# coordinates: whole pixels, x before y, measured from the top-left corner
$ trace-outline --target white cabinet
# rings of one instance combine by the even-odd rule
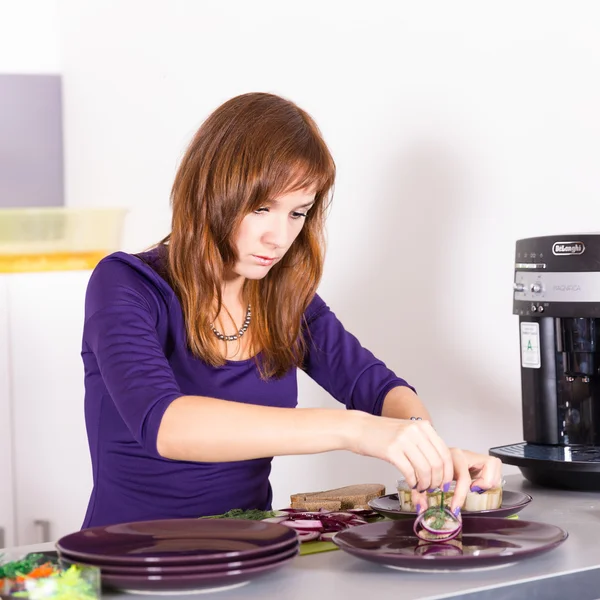
[[[8,290],[6,278],[0,277],[0,475],[0,548],[14,544],[15,539],[14,532],[13,488],[13,481],[12,446],[13,442],[12,433],[12,413],[9,353]]]
[[[54,540],[65,534],[78,530],[82,524],[92,483],[91,465],[85,432],[83,370],[80,352],[84,310],[85,291],[91,271],[14,274],[1,276],[0,331],[3,335],[0,347],[0,368],[2,372],[2,415],[9,415],[9,419],[0,421],[0,464],[4,480],[0,489],[0,526],[6,529],[6,545],[22,545]],[[10,429],[9,442],[5,441],[6,429]]]

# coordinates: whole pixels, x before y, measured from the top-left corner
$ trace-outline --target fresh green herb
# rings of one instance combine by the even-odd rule
[[[443,529],[444,525],[446,521],[446,516],[444,510],[444,493],[442,490],[441,495],[441,502],[438,508],[433,511],[433,520],[431,523],[431,527],[439,530]]]
[[[209,518],[213,519],[224,518],[257,520],[262,520],[266,518],[270,518],[276,516],[274,511],[264,511],[257,509],[246,510],[240,509],[233,509],[223,514],[204,517],[200,518]]]
[[[21,575],[27,575],[38,566],[39,560],[44,556],[41,554],[30,554],[21,560],[9,562],[5,564],[0,564],[0,579],[7,578],[11,579]],[[2,558],[5,555],[0,555],[0,563]]]

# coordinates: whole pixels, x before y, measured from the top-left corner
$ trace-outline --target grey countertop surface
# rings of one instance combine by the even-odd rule
[[[369,600],[374,597],[408,600],[436,600],[446,598],[458,598],[483,600],[536,599],[550,600],[570,597],[579,600],[595,600],[600,597],[600,492],[580,492],[546,489],[534,486],[519,475],[506,476],[505,489],[525,492],[533,495],[533,500],[519,515],[520,519],[552,523],[568,531],[569,537],[560,547],[540,556],[524,559],[513,565],[498,569],[468,572],[427,573],[395,570],[359,559],[342,551],[334,551],[298,557],[285,567],[256,579],[241,587],[212,594],[196,594],[201,598],[217,596],[220,600],[282,598],[289,600],[303,600],[320,597]],[[54,549],[54,543],[11,549],[23,552]],[[105,593],[106,600],[122,600],[131,595],[120,593]],[[153,598],[157,596],[136,594],[136,598]]]

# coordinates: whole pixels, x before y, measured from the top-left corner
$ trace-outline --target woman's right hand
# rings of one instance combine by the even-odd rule
[[[454,462],[450,450],[436,432],[430,423],[424,420],[415,421],[375,416],[362,413],[359,418],[361,422],[354,432],[349,449],[356,453],[382,459],[396,466],[402,474],[409,486],[421,492],[438,487],[444,489],[444,484],[449,484],[456,478]]]

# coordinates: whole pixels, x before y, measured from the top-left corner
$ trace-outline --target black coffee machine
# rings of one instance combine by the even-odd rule
[[[600,234],[548,236],[518,240],[516,245],[513,314],[519,316],[521,357],[522,411],[524,443],[490,448],[490,454],[499,458],[505,463],[518,466],[526,479],[543,486],[585,490],[600,490]]]

